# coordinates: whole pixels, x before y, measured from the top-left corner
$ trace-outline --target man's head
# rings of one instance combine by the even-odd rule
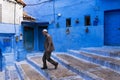
[[[42,30],[43,35],[46,35],[48,33],[47,29],[43,29],[43,32]]]

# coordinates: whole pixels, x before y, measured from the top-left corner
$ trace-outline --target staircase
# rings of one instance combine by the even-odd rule
[[[9,76],[9,79],[5,79],[8,80],[120,80],[120,48],[108,47],[103,47],[101,48],[83,48],[79,50],[68,50],[68,52],[66,53],[56,53],[56,52],[52,54],[52,58],[58,62],[59,62],[59,65],[57,69],[55,70],[53,65],[49,63],[47,63],[48,65],[48,69],[44,70],[41,69],[43,63],[42,62],[42,56],[43,55],[39,54],[28,56],[26,60],[18,62],[16,62],[14,66],[15,68],[13,71],[15,72],[11,74],[15,76],[13,77]],[[8,72],[10,72],[7,68]]]

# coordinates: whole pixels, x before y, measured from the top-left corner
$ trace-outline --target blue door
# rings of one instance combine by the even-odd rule
[[[24,45],[26,49],[32,51],[30,50],[34,50],[34,28],[30,27],[24,27]]]
[[[105,12],[105,16],[104,14],[105,18],[104,31],[104,44],[106,45],[119,46],[120,46],[120,10],[115,10],[117,11],[109,11]]]

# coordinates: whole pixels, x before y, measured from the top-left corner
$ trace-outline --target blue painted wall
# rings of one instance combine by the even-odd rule
[[[48,29],[49,33],[52,35],[54,44],[55,46],[55,51],[66,51],[69,49],[79,49],[83,47],[95,47],[104,46],[104,36],[105,38],[104,31],[104,23],[106,22],[104,19],[104,13],[105,11],[114,10],[120,10],[120,0],[49,0],[23,0],[25,1],[27,5],[24,9],[27,12],[32,16],[36,18],[36,22],[49,22]],[[2,53],[7,53],[15,51],[15,58],[17,58],[19,62],[19,60],[25,58],[25,54],[26,55],[22,49],[24,49],[23,45],[23,41],[20,41],[16,42],[16,37],[17,35],[19,39],[20,34],[23,33],[23,27],[25,26],[19,25],[10,24],[4,23],[0,23],[0,48],[2,49]],[[34,37],[34,51],[39,51],[38,31],[38,26],[36,25],[31,26],[34,28],[34,36],[38,36],[36,37]],[[91,19],[91,25],[89,26],[85,26],[84,16],[86,15],[90,15]],[[66,26],[66,18],[71,18],[71,27],[69,27],[70,33],[68,34],[67,35],[66,30],[68,29]],[[98,16],[98,24],[95,26],[93,23],[96,16]],[[10,39],[10,42],[8,43],[4,42],[4,40],[5,38]],[[78,20],[79,18],[79,22],[78,24],[75,22],[77,18]],[[57,15],[59,12],[61,15],[59,18]],[[86,28],[88,28],[88,33],[86,33]],[[20,51],[21,55],[20,53],[16,51]],[[118,37],[120,36],[115,36]]]
[[[5,23],[0,23],[0,48],[2,49],[2,53],[12,53],[10,52],[16,51],[17,48],[22,45],[20,42],[17,42],[17,44],[15,38],[17,35],[18,37],[21,32],[23,30],[21,29],[21,25],[17,25]]]
[[[110,0],[75,0],[77,1],[71,0],[55,0],[55,2],[52,1],[42,0],[38,2],[38,0],[25,0],[25,1],[27,5],[24,10],[30,14],[31,16],[35,17],[37,22],[49,22],[48,29],[49,33],[52,35],[56,51],[67,51],[67,49],[79,49],[82,47],[86,47],[103,46],[104,44],[104,11],[119,9],[120,9],[119,3],[120,5],[120,0],[114,0],[116,1]],[[14,25],[12,24],[10,24],[0,23],[0,26],[2,26],[2,28],[0,28],[0,35],[9,34],[16,34],[12,37],[15,45],[19,47],[23,45],[23,42],[21,42],[15,43],[15,35],[17,35],[19,36],[22,31],[23,33],[22,26],[20,25],[15,25],[16,31],[15,33]],[[70,33],[68,34],[66,34],[66,18],[71,18],[71,27],[69,27]],[[90,26],[85,26],[84,16],[86,15],[90,15],[91,19],[91,24]],[[98,16],[99,21],[97,26],[94,26],[93,23],[96,16]],[[34,46],[34,50],[38,50],[38,44],[35,43]],[[35,34],[33,35],[37,35],[38,34],[37,29],[36,27],[35,30]],[[78,24],[75,22],[77,18],[78,20],[79,18],[79,22]],[[61,15],[61,17],[56,16],[59,12]],[[85,32],[85,31],[87,27],[88,27],[88,33]],[[38,41],[37,37],[35,37],[35,41],[34,42]],[[9,27],[9,32],[7,29]],[[9,26],[13,26],[11,27],[10,28]],[[45,1],[45,3],[43,2]],[[59,27],[58,25],[59,23]]]
[[[40,1],[39,4],[39,5],[30,6],[30,5],[25,7],[25,11],[26,11],[32,15],[32,16],[36,17],[37,21],[41,21],[42,22],[47,21],[50,23],[48,29],[50,34],[52,35],[54,43],[57,52],[58,51],[65,51],[68,49],[79,49],[82,47],[86,47],[103,46],[104,44],[104,11],[118,9],[120,9],[119,3],[120,5],[120,0],[83,0],[75,0],[77,1],[71,0],[55,0],[55,2],[52,1],[40,4],[41,3]],[[69,28],[70,32],[69,34],[66,34],[66,18],[71,18],[71,27]],[[90,15],[91,19],[91,26],[85,26],[84,16],[86,15]],[[93,25],[94,20],[97,15],[99,20],[98,23],[98,25],[96,26]],[[39,2],[37,1],[38,0],[25,0],[26,3],[31,4],[33,4],[30,2],[37,3]],[[85,32],[86,28],[87,27],[88,27],[89,32],[87,33]],[[78,24],[76,23],[75,22],[76,19],[79,19],[79,23]],[[61,15],[61,17],[58,17],[57,14],[60,13]],[[57,23],[59,23],[59,26],[57,26]],[[41,1],[45,1],[47,0],[43,0]]]

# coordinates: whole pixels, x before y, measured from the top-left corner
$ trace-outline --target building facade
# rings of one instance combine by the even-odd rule
[[[48,30],[51,35],[52,35],[56,51],[66,51],[69,49],[79,49],[83,47],[91,47],[110,46],[120,46],[120,36],[119,38],[120,32],[120,20],[119,22],[120,14],[120,5],[119,7],[120,1],[118,0],[115,1],[111,0],[76,0],[78,1],[70,0],[40,0],[42,1],[33,0],[32,3],[28,0],[25,0],[29,5],[25,7],[25,10],[36,18],[36,21],[41,22],[48,22],[49,24],[47,27]],[[36,28],[34,24],[33,28],[35,31],[34,30],[34,35],[38,34],[35,29]],[[34,39],[36,43],[38,37],[34,36]],[[33,46],[36,47],[37,47],[42,44],[37,44]]]
[[[26,5],[19,2],[20,1],[10,0],[1,0],[0,3],[0,48],[1,48],[3,53],[7,53],[12,52],[15,48],[16,42],[15,44],[16,40],[16,36],[20,34],[21,32],[21,22],[23,19],[23,6]]]
[[[8,45],[5,41],[3,36],[8,36],[12,35],[8,41],[12,41],[8,44],[13,47],[16,46],[14,45],[20,46],[23,45],[25,50],[32,51],[43,51],[44,49],[43,45],[44,41],[44,37],[42,34],[42,29],[46,28],[49,32],[52,37],[53,37],[53,41],[55,46],[55,51],[66,51],[69,49],[79,49],[83,47],[91,47],[112,46],[120,46],[120,36],[119,38],[120,32],[120,20],[119,22],[120,14],[120,5],[119,7],[120,1],[118,0],[115,1],[111,0],[75,0],[77,1],[71,0],[39,0],[41,1],[35,0],[24,0],[24,1],[27,5],[24,9],[26,12],[35,18],[35,21],[22,21],[23,5],[17,4],[11,3],[13,2],[8,2],[8,0],[4,0],[0,1],[3,7],[1,9],[2,15],[0,15],[1,19],[0,28],[1,37],[1,41],[0,45],[3,46],[2,44],[5,43],[5,45]],[[13,36],[14,34],[18,36],[18,38],[20,38],[21,32],[23,37],[23,41],[22,43],[19,39],[17,44],[15,43],[15,45],[12,43],[16,42],[15,40],[16,40],[15,36]],[[6,5],[10,5],[12,7],[5,7]],[[9,30],[7,29],[9,26]]]

